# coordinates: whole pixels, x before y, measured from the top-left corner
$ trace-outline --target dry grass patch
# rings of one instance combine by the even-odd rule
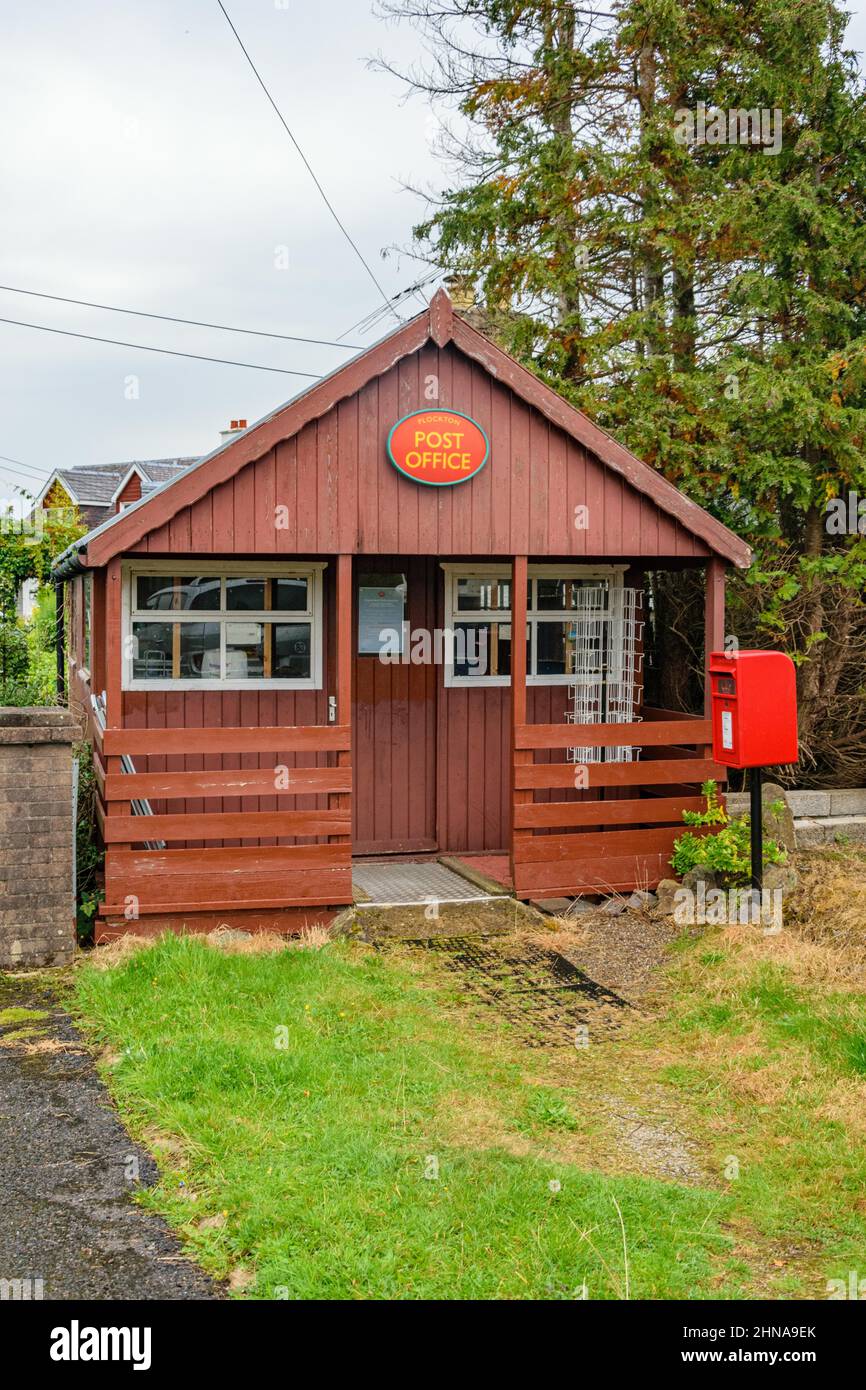
[[[289,950],[318,950],[327,945],[331,938],[327,928],[317,925],[310,925],[291,935],[263,931],[249,934],[241,933],[227,926],[218,928],[203,937],[207,944],[231,955],[267,955]]]
[[[840,1124],[851,1134],[862,1140],[866,1137],[866,1081],[850,1078],[844,1078],[836,1081],[831,1087],[824,1102],[818,1107],[817,1114],[823,1118]],[[861,1200],[860,1210],[866,1210],[866,1194]]]
[[[799,889],[785,902],[786,926],[802,939],[841,954],[851,969],[852,978],[863,979],[866,968],[866,850],[824,850],[797,854],[796,864],[800,877]]]
[[[266,931],[251,933],[236,930],[228,924],[224,924],[199,938],[210,947],[230,955],[266,955],[297,949],[317,950],[328,944],[331,938],[328,928],[317,925],[302,928],[299,932],[289,935]],[[147,937],[130,933],[95,948],[86,961],[98,970],[108,970],[122,964],[133,956],[156,945],[160,938],[174,934],[168,931],[157,937]]]

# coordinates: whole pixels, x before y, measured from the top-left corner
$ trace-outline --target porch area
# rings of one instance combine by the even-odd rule
[[[100,909],[97,941],[131,931],[148,935],[168,928],[207,931],[225,922],[250,930],[293,931],[330,920],[354,902],[366,869],[352,855],[370,854],[353,812],[353,794],[368,791],[376,759],[359,762],[356,673],[353,556],[340,554],[333,565],[333,609],[323,683],[332,722],[268,726],[190,724],[188,697],[178,702],[164,727],[129,727],[111,722],[111,712],[123,709],[118,642],[108,641],[106,725],[92,724],[97,819],[105,847],[105,899]],[[507,856],[509,882],[501,892],[525,900],[650,889],[670,874],[669,859],[685,811],[702,808],[701,783],[711,778],[724,787],[725,770],[711,759],[711,723],[704,717],[642,706],[633,722],[536,722],[528,714],[527,648],[512,642],[510,688],[474,691],[475,701],[497,701],[504,715],[503,739],[493,751],[496,777],[507,789],[506,843],[453,846],[439,836],[420,857],[435,870],[438,857],[484,850]],[[723,630],[722,569],[710,561],[707,578],[706,651],[721,643]],[[526,627],[527,556],[516,556],[510,562],[514,631]],[[119,601],[109,573],[106,617],[108,634],[120,632]],[[438,782],[448,795],[450,746],[446,741]],[[422,900],[448,900],[434,883]],[[396,762],[388,764],[387,777],[399,775]],[[464,795],[465,778],[457,783],[458,798]],[[423,677],[426,692],[437,679]]]

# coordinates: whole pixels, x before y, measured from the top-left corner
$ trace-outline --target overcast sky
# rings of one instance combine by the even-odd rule
[[[377,306],[377,291],[332,219],[249,68],[215,0],[39,0],[4,0],[0,60],[1,182],[0,279],[1,284],[184,317],[328,339],[335,338]],[[365,64],[379,48],[403,63],[418,55],[418,37],[409,29],[384,26],[364,0],[224,0],[231,17],[331,200],[387,293],[401,291],[425,271],[416,261],[381,251],[406,243],[423,204],[400,187],[403,181],[424,184],[440,176],[430,157],[431,121],[420,100],[401,105],[401,85]],[[231,417],[259,418],[304,385],[305,379],[175,358],[61,337],[0,322],[0,454],[20,461],[30,472],[0,460],[0,497],[56,466],[209,452]],[[100,312],[0,291],[0,317],[318,374],[330,370],[351,355],[338,349],[278,342]],[[850,46],[866,49],[866,0],[851,0]],[[369,335],[349,335],[347,342],[367,344],[384,331],[384,323]]]

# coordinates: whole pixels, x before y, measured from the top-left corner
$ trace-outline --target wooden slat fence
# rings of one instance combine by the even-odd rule
[[[104,916],[123,914],[133,896],[138,914],[351,903],[351,809],[352,769],[348,760],[351,744],[350,726],[329,725],[299,728],[106,730],[95,740],[94,761],[98,793],[97,812],[106,849]],[[181,754],[272,754],[273,768],[126,773],[106,770],[106,762],[127,755],[140,758]],[[148,816],[131,815],[131,802],[260,797],[276,797],[280,809],[264,811],[167,811]],[[342,761],[332,766],[290,767],[281,760],[295,752],[336,755]],[[190,841],[317,839],[323,843],[185,847]],[[301,810],[292,805],[295,797],[327,795],[327,808]],[[164,841],[165,849],[139,848],[144,841]]]
[[[682,811],[703,809],[700,784],[712,777],[723,787],[727,771],[710,757],[711,721],[664,711],[646,711],[642,723],[573,725],[516,723],[514,730],[512,869],[516,896],[532,898],[652,888],[671,873],[669,862],[675,839],[683,832]],[[574,747],[630,747],[649,751],[631,762],[576,764],[569,762],[536,762],[535,753]],[[589,794],[582,799],[535,801],[535,792],[579,790]]]

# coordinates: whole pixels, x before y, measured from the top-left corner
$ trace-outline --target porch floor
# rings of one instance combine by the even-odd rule
[[[355,863],[352,872],[353,891],[357,908],[380,906],[416,906],[431,903],[457,903],[493,900],[498,897],[508,898],[507,890],[494,895],[440,863],[428,861],[394,863]]]

